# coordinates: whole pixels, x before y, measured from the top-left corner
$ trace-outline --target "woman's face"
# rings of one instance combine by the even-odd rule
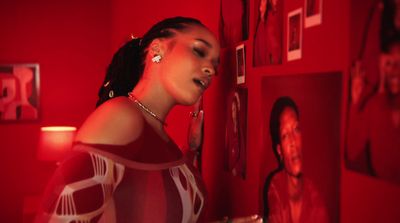
[[[214,35],[206,28],[196,25],[190,25],[186,30],[177,32],[174,37],[167,40],[169,41],[168,46],[159,65],[162,65],[161,74],[161,82],[166,90],[175,100],[178,104],[191,105],[195,103],[211,83],[211,81],[216,72],[219,61],[220,46]]]
[[[296,114],[294,110],[290,107],[286,107],[283,111],[280,116],[280,138],[281,142],[278,146],[278,151],[284,164],[285,169],[289,175],[297,177],[302,173],[302,139],[299,122]]]

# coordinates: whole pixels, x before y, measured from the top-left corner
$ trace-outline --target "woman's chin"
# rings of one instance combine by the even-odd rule
[[[195,104],[199,99],[201,95],[202,94],[191,94],[193,95],[189,95],[185,97],[182,97],[179,101],[178,99],[178,104],[187,106],[191,106]]]

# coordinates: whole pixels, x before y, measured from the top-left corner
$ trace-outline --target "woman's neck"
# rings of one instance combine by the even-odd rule
[[[300,199],[302,195],[303,189],[303,178],[300,174],[300,176],[297,176],[287,175],[288,179],[288,185],[289,199],[295,201]]]
[[[295,223],[299,222],[301,213],[302,205],[303,184],[303,179],[301,175],[299,176],[292,176],[288,175],[288,189],[289,201],[291,218],[293,223]]]
[[[144,107],[140,106],[146,120],[152,127],[165,135],[164,127],[166,118],[168,114],[174,105],[171,100],[166,93],[162,92],[162,88],[157,86],[155,83],[144,79],[141,79],[135,87],[131,93]],[[149,113],[155,114],[153,115]]]

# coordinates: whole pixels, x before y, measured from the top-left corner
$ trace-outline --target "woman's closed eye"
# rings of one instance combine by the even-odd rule
[[[195,47],[193,50],[196,55],[202,58],[203,58],[207,55],[206,54],[205,50],[198,48]]]

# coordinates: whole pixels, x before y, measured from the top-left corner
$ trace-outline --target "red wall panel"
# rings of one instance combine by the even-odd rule
[[[110,2],[105,0],[97,1],[55,1],[41,0],[37,1],[13,0],[0,1],[0,63],[38,63],[40,67],[40,117],[38,121],[0,123],[0,138],[2,181],[0,188],[2,198],[0,202],[1,213],[0,218],[4,222],[22,222],[23,217],[22,210],[24,196],[35,195],[41,193],[49,175],[54,169],[53,165],[36,160],[36,147],[38,142],[40,127],[47,125],[66,125],[79,126],[87,115],[94,109],[97,98],[97,90],[102,81],[108,61],[111,57],[110,50]]]

